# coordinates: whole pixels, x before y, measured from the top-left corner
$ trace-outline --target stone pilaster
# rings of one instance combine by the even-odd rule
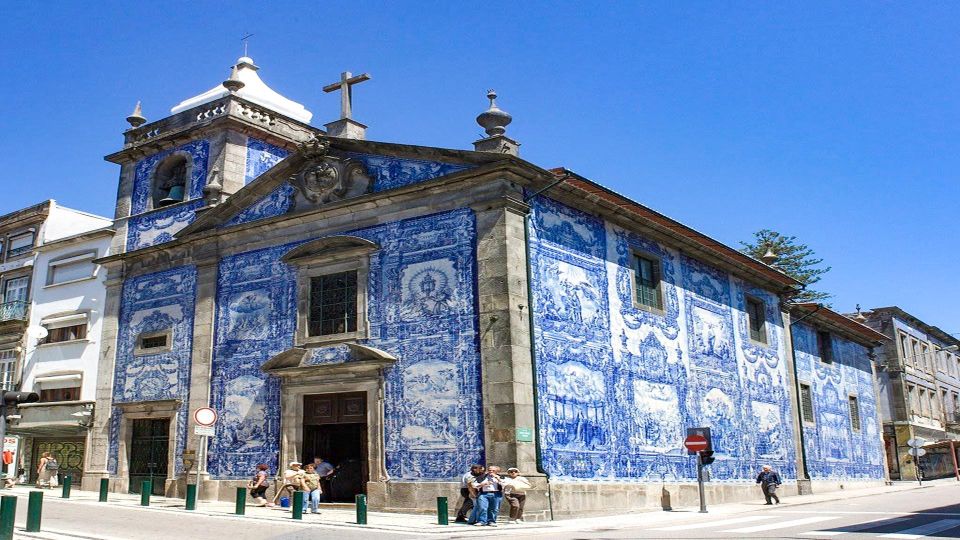
[[[98,490],[100,479],[109,477],[107,466],[109,454],[109,432],[112,410],[112,401],[118,332],[118,325],[123,283],[119,266],[108,269],[100,343],[100,351],[97,375],[94,415],[86,443],[82,490]]]
[[[793,440],[796,459],[797,487],[799,495],[812,493],[811,482],[806,473],[806,457],[803,442],[801,412],[799,402],[796,362],[792,330],[792,318],[788,310],[781,309],[781,317],[784,327],[784,355],[787,371],[788,392],[794,436]]]
[[[216,301],[218,266],[216,257],[212,257],[197,263],[197,283],[191,361],[189,402],[184,404],[188,409],[188,414],[186,452],[192,452],[195,460],[199,455],[199,443],[200,437],[194,434],[193,411],[201,407],[209,406],[211,391],[211,372]],[[215,487],[206,487],[200,492],[203,499],[214,499],[218,496]],[[195,462],[185,476],[191,482],[197,481]],[[201,479],[205,482],[209,480],[204,463]]]
[[[535,488],[529,491],[525,512],[532,519],[547,519],[548,497],[547,477],[537,472],[535,441],[519,441],[518,429],[527,430],[536,438],[534,387],[530,327],[530,300],[528,296],[526,239],[524,221],[529,208],[522,200],[520,193],[511,193],[503,198],[475,205],[477,232],[477,257],[480,343],[482,366],[482,384],[486,461],[487,465],[500,465],[504,470],[515,465]]]

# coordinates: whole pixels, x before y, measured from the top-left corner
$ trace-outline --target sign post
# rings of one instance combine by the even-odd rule
[[[697,477],[700,506],[700,513],[707,513],[703,475],[703,462],[701,452],[708,450],[712,447],[709,437],[709,428],[688,428],[688,434],[683,443],[689,454],[695,454],[697,462]]]
[[[926,440],[918,437],[909,439],[907,443],[910,448],[908,452],[914,459],[915,468],[919,485],[922,485],[922,470],[919,464],[920,457],[926,454],[926,450],[921,447],[926,443]]]
[[[207,437],[215,434],[215,429],[213,426],[217,423],[218,415],[214,409],[207,407],[202,407],[194,410],[194,419],[197,424],[194,429],[195,434],[199,436],[197,456],[196,485],[196,502],[199,503],[202,486],[201,475],[204,468],[203,465],[206,459],[207,447]]]

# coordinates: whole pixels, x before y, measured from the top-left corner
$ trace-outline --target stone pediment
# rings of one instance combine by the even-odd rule
[[[260,368],[263,372],[283,377],[292,377],[325,374],[360,374],[377,371],[392,366],[397,360],[395,356],[380,349],[356,343],[346,343],[329,347],[313,348],[293,347],[271,357]]]
[[[279,162],[273,167],[219,205],[208,210],[191,225],[176,235],[180,237],[204,230],[254,221],[283,214],[309,210],[345,199],[361,196],[371,191],[373,182],[362,161],[349,156],[336,155],[330,152],[329,138],[316,137],[298,146],[298,151]]]

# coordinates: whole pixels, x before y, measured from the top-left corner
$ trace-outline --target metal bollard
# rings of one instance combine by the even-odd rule
[[[26,532],[39,532],[41,528],[41,521],[43,497],[43,492],[39,491],[32,491],[29,493],[26,526]]]
[[[367,525],[367,504],[366,495],[362,494],[358,494],[355,498],[356,508],[356,523],[360,525]]]
[[[152,480],[143,480],[141,483],[141,506],[150,506],[150,497],[152,490]]]
[[[71,491],[72,485],[72,475],[66,475],[64,478],[62,488],[62,494],[61,498],[68,499],[70,498]]]
[[[17,499],[16,496],[5,495],[0,498],[0,540],[12,540],[13,538]]]
[[[437,509],[438,525],[449,525],[448,505],[448,501],[447,497],[437,497]]]
[[[305,492],[300,491],[294,492],[291,504],[292,504],[292,518],[294,519],[301,520],[303,511],[304,499]]]
[[[247,494],[247,489],[244,487],[237,487],[236,490],[235,515],[245,515],[245,502]]]
[[[99,502],[107,502],[108,498],[109,482],[109,478],[104,478],[100,480],[99,498]]]
[[[186,510],[192,511],[196,509],[197,499],[197,484],[188,484],[186,487]]]

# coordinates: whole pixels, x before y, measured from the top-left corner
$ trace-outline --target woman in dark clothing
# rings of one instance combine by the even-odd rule
[[[766,501],[765,505],[772,505],[771,499],[776,501],[776,504],[780,504],[780,500],[776,494],[776,489],[781,483],[779,475],[768,465],[764,465],[760,474],[758,475],[756,483],[760,484]]]

